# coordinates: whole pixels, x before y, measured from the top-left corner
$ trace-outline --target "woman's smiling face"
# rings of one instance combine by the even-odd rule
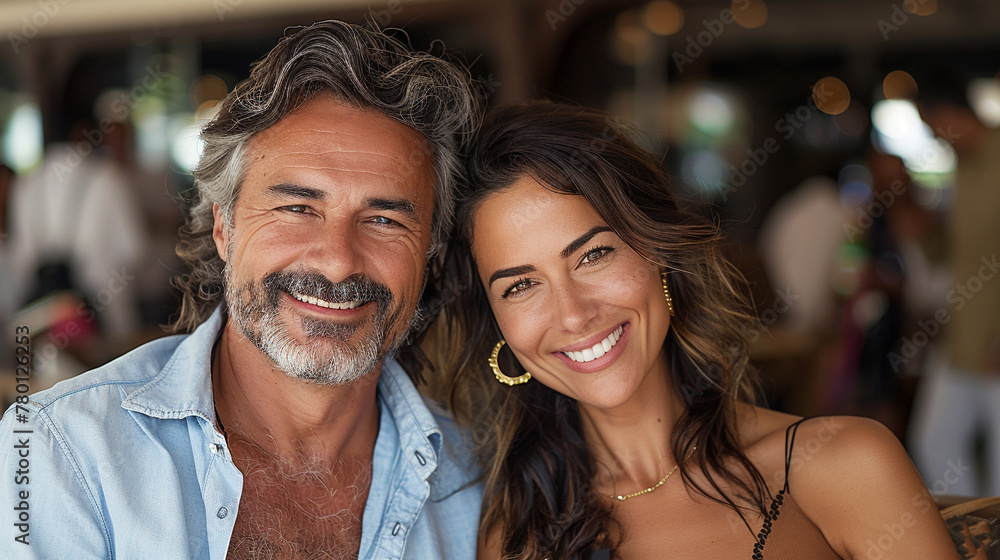
[[[666,380],[667,370],[662,348],[669,326],[669,314],[657,266],[643,259],[614,233],[584,197],[553,192],[529,176],[523,176],[510,187],[485,197],[474,213],[472,251],[494,315],[506,341],[518,360],[539,382],[586,405],[611,409],[627,403],[649,379]]]

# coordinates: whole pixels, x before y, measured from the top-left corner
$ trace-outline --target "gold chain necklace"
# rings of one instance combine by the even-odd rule
[[[620,494],[616,496],[610,496],[610,497],[619,501],[625,501],[632,498],[652,492],[664,484],[679,467],[679,462],[662,478],[654,485],[645,489],[635,492],[627,494]],[[696,451],[696,446],[692,448],[691,452]]]

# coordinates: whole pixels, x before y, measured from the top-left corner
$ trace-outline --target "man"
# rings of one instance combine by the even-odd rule
[[[338,22],[322,22],[285,37],[253,71],[250,79],[224,100],[219,115],[204,131],[205,150],[195,177],[198,194],[177,250],[192,268],[178,283],[185,295],[178,329],[197,327],[191,335],[157,340],[114,362],[33,397],[24,408],[28,423],[18,423],[14,408],[2,419],[4,550],[18,558],[366,558],[473,558],[481,493],[465,460],[464,440],[448,420],[430,412],[401,365],[417,338],[411,326],[424,324],[417,304],[434,290],[427,263],[439,247],[451,214],[449,195],[458,169],[457,147],[474,129],[478,106],[466,72],[426,53],[413,53],[386,35]],[[13,477],[23,449],[29,449],[30,481]],[[31,513],[19,526],[19,502]]]

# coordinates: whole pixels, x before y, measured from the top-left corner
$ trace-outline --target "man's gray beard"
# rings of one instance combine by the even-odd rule
[[[242,285],[234,285],[232,280],[231,259],[227,259],[224,271],[224,289],[229,315],[241,333],[269,358],[282,371],[292,378],[324,385],[349,384],[374,371],[386,355],[391,355],[405,340],[405,332],[394,337],[386,344],[389,332],[399,319],[400,309],[388,314],[378,312],[355,323],[336,323],[303,316],[301,325],[308,342],[301,344],[289,333],[287,325],[279,317],[281,307],[268,294],[261,282],[251,280]],[[355,343],[350,342],[352,336],[368,322],[374,323],[369,333]]]

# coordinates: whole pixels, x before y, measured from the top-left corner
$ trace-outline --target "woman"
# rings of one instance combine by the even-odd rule
[[[747,336],[755,327],[741,292],[740,276],[722,257],[715,225],[678,207],[655,160],[633,142],[614,120],[589,110],[542,102],[499,109],[487,120],[470,161],[470,186],[460,203],[457,231],[449,257],[452,302],[448,316],[460,349],[451,390],[452,407],[477,428],[487,475],[479,558],[568,559],[610,556],[617,558],[808,558],[955,559],[957,554],[931,500],[902,447],[881,424],[858,418],[820,418],[797,423],[797,418],[757,407],[747,364]]]

